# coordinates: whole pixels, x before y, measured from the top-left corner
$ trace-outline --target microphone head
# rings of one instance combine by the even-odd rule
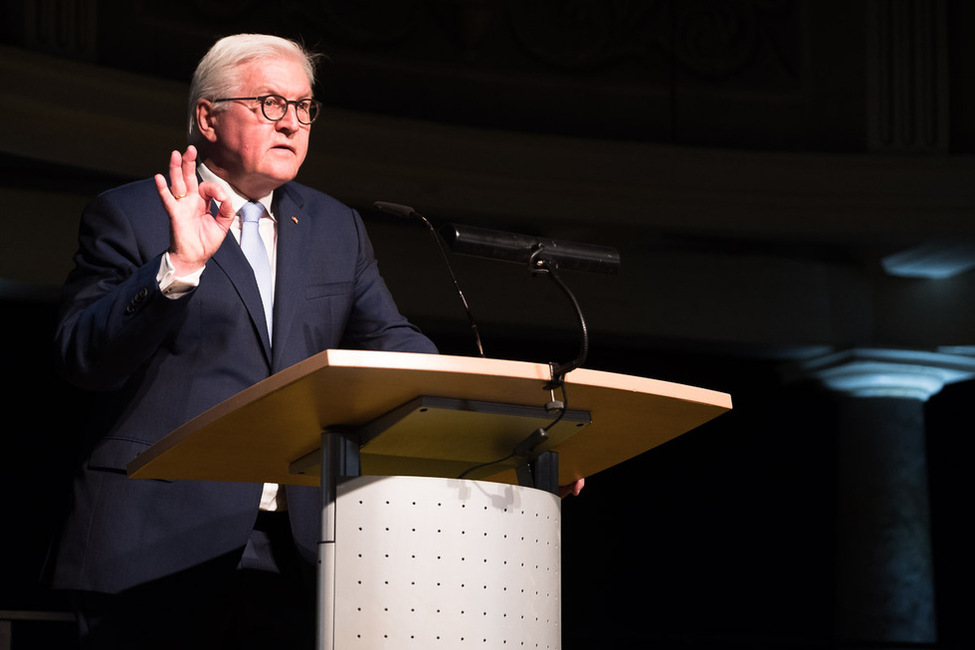
[[[409,219],[414,218],[417,214],[413,208],[404,205],[381,201],[376,201],[372,204],[378,211]]]
[[[620,260],[618,251],[611,247],[554,240],[532,236],[456,224],[447,224],[440,229],[440,234],[455,253],[525,264],[529,264],[537,251],[542,251],[545,258],[557,264],[558,268],[615,275],[619,272]]]

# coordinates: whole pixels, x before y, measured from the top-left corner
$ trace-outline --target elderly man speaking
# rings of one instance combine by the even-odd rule
[[[74,267],[65,284],[56,337],[57,360],[65,378],[92,392],[92,410],[85,429],[84,456],[74,481],[72,506],[55,554],[54,587],[71,591],[76,605],[84,648],[267,648],[310,647],[314,640],[314,568],[319,517],[317,489],[291,486],[127,479],[124,468],[136,455],[193,416],[278,371],[325,349],[343,347],[435,353],[436,347],[399,313],[384,283],[359,214],[331,197],[293,181],[308,152],[309,138],[321,105],[312,95],[316,57],[294,42],[273,36],[243,34],[220,39],[201,60],[194,75],[189,100],[189,147],[171,154],[167,174],[113,189],[97,197],[83,213]]]

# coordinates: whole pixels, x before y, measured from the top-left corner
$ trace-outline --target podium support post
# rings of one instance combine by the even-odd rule
[[[558,482],[558,473],[559,469],[557,452],[549,450],[541,453],[536,457],[521,464],[516,467],[516,474],[519,485],[558,494],[559,489]]]
[[[318,578],[317,582],[318,596],[316,635],[318,650],[334,650],[335,615],[335,558],[336,504],[338,484],[345,479],[357,477],[360,473],[359,450],[359,437],[353,430],[344,427],[326,428],[321,435],[321,485],[322,501],[321,530],[318,551]]]

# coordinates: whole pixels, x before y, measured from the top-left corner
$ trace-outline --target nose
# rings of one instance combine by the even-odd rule
[[[298,130],[301,126],[301,124],[297,118],[297,104],[289,104],[286,109],[284,116],[276,122],[279,128],[290,132]]]

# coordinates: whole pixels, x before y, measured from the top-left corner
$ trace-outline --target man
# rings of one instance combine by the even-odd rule
[[[84,444],[87,456],[75,480],[72,506],[56,556],[54,586],[75,593],[83,642],[91,648],[288,647],[286,635],[297,629],[296,648],[314,639],[313,590],[303,591],[306,577],[312,581],[318,531],[318,489],[186,481],[169,482],[127,479],[126,463],[170,431],[201,412],[262,379],[326,348],[346,347],[434,353],[436,347],[398,312],[378,270],[359,214],[330,197],[294,182],[308,149],[309,136],[320,105],[312,98],[315,58],[293,42],[269,36],[239,35],[219,40],[198,65],[189,100],[190,146],[170,156],[168,175],[114,189],[98,197],[83,214],[75,265],[65,285],[56,342],[60,370],[73,382],[96,393]],[[249,236],[241,215],[259,213],[260,240]],[[262,261],[250,263],[244,251],[257,240]]]

